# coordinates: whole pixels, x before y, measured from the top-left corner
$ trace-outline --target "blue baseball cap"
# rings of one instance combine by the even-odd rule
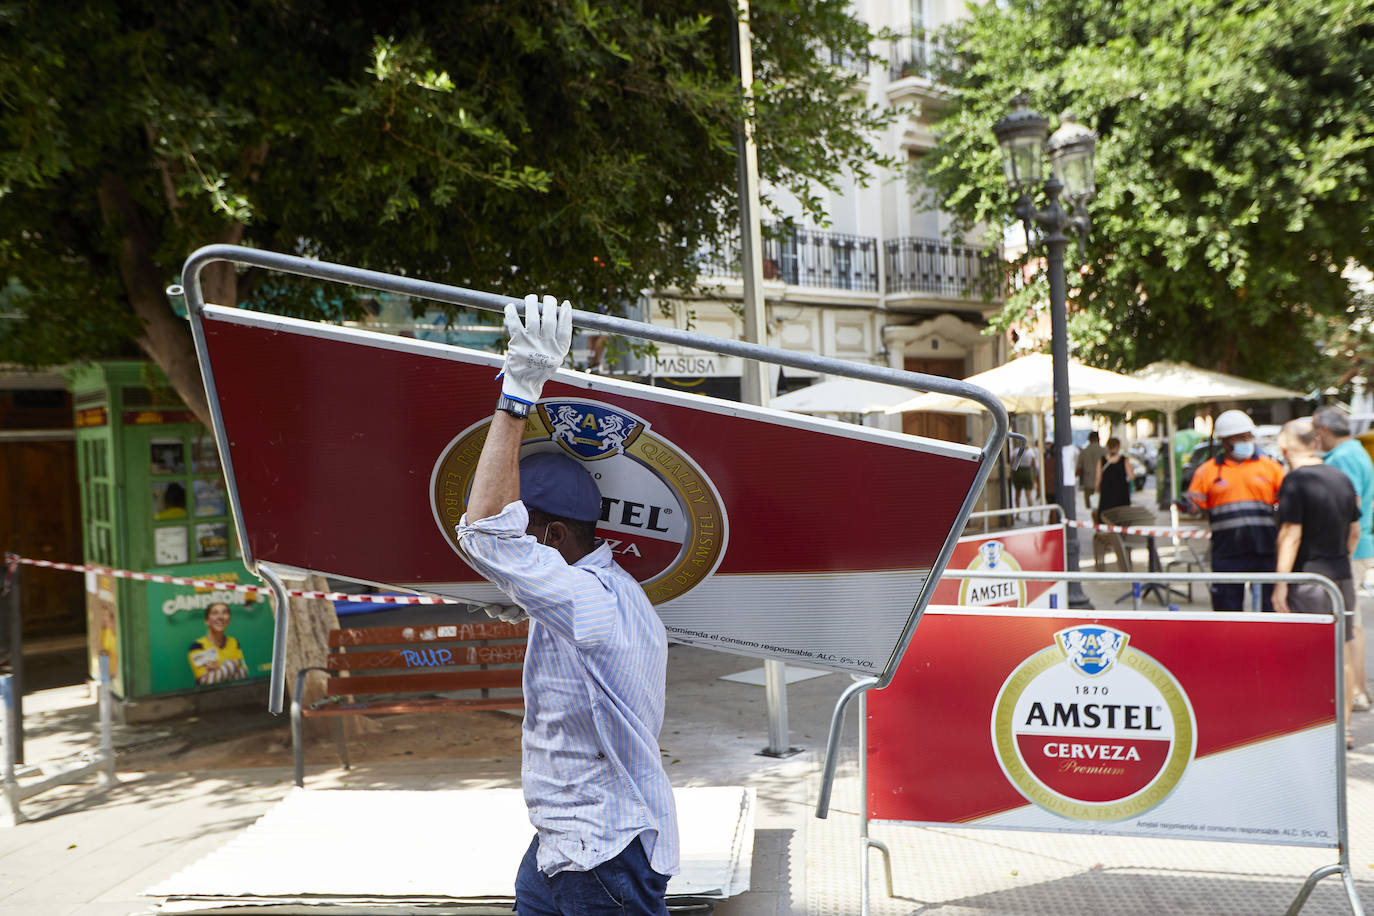
[[[527,508],[533,508],[557,517],[581,521],[596,521],[600,519],[602,506],[601,495],[594,479],[579,461],[565,455],[541,451],[525,458],[519,464],[520,496]]]

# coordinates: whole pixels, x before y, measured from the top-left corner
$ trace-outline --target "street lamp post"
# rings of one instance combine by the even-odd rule
[[[1028,249],[1032,239],[1032,223],[1042,228],[1050,286],[1051,332],[1054,402],[1054,451],[1056,472],[1061,476],[1056,488],[1066,523],[1076,520],[1076,489],[1064,462],[1066,452],[1072,445],[1068,375],[1068,350],[1064,256],[1071,228],[1082,244],[1091,225],[1086,206],[1094,194],[1093,154],[1097,135],[1065,113],[1055,134],[1048,137],[1048,119],[1028,107],[1027,97],[1019,96],[1013,101],[1013,111],[992,126],[1002,152],[1008,186],[1018,195],[1015,212],[1025,226]],[[1076,529],[1070,524],[1066,531],[1066,567],[1069,572],[1079,571],[1079,543]],[[1068,604],[1075,609],[1091,606],[1078,581],[1068,582]],[[1044,155],[1048,154],[1052,171],[1042,184],[1047,203],[1044,210],[1037,209],[1032,198],[1037,186],[1041,184]],[[1066,210],[1060,198],[1067,201],[1072,211]]]

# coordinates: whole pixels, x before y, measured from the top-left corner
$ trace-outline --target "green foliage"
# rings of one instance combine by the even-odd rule
[[[301,0],[53,0],[0,3],[0,275],[17,282],[4,307],[0,359],[48,362],[119,352],[141,328],[135,302],[177,281],[180,264],[197,245],[226,240],[512,294],[545,289],[590,308],[614,309],[648,285],[694,285],[699,250],[736,220],[734,130],[742,109],[730,52],[735,3],[538,0],[432,3]],[[850,77],[828,64],[827,48],[864,57],[871,36],[842,0],[754,0],[756,119],[762,177],[818,209],[817,190],[872,164],[869,135],[886,117],[847,89]],[[306,317],[337,313],[341,305],[284,278],[249,273],[239,280],[238,298]],[[134,206],[114,212],[102,191],[125,191]]]
[[[1074,341],[1080,357],[1103,366],[1133,368],[1160,358],[1181,359],[1284,384],[1309,374],[1322,358],[1313,335],[1319,316],[1342,315],[1353,297],[1342,272],[1349,262],[1374,264],[1370,193],[1374,185],[1374,8],[1365,0],[1300,0],[1279,4],[1198,0],[1008,0],[975,8],[943,38],[957,50],[944,79],[960,93],[937,127],[941,144],[923,163],[921,177],[966,226],[983,221],[1000,228],[1014,218],[991,125],[1009,110],[1009,99],[1024,88],[1042,113],[1070,109],[1100,133],[1092,232],[1076,305],[1111,333]]]

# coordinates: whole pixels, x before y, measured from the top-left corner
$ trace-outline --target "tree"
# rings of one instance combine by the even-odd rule
[[[92,0],[0,4],[0,272],[7,281],[0,359],[46,365],[142,349],[204,421],[208,416],[188,332],[163,293],[191,249],[213,241],[253,245],[511,294],[543,289],[607,311],[649,285],[693,287],[704,242],[720,235],[736,219],[734,132],[742,107],[729,48],[736,4],[567,0],[381,4],[352,0]],[[829,65],[829,52],[866,57],[870,34],[842,0],[754,0],[757,135],[763,176],[820,214],[817,191],[848,171],[863,174],[873,158],[868,136],[886,117],[848,90],[850,75]],[[357,301],[276,276],[219,266],[205,275],[207,299],[316,318],[357,308]]]
[[[1087,360],[1112,368],[1133,368],[1160,358],[1181,359],[1280,383],[1296,381],[1321,358],[1315,334],[1325,317],[1344,314],[1355,296],[1341,273],[1351,263],[1374,265],[1374,233],[1370,203],[1374,182],[1374,8],[1361,0],[1303,0],[1282,4],[1202,0],[1007,0],[975,8],[942,39],[954,50],[943,77],[958,93],[937,126],[939,146],[922,162],[920,180],[968,226],[984,221],[999,229],[1011,220],[1012,205],[990,128],[1023,88],[1039,111],[1051,113],[1070,108],[1100,133],[1092,232],[1077,283],[1077,348]]]

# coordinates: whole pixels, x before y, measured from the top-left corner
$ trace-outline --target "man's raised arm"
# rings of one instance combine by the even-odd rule
[[[505,315],[505,328],[510,337],[502,373],[502,394],[479,459],[467,505],[466,517],[471,522],[496,515],[509,504],[519,499],[519,453],[529,409],[538,399],[543,386],[562,364],[570,348],[572,329],[570,304],[565,300],[560,307],[553,296],[544,296],[542,307],[536,295],[525,296],[525,317],[522,323],[515,303],[507,303]]]

